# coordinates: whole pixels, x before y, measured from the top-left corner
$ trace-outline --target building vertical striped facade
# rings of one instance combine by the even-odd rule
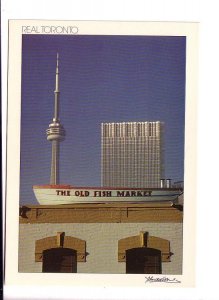
[[[163,123],[158,121],[154,122],[133,122],[111,123],[101,123],[101,182],[102,186],[115,187],[160,187],[160,179],[164,177],[164,157],[163,134]]]

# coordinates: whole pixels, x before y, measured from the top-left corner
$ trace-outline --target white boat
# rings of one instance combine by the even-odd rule
[[[34,185],[33,190],[36,198],[40,205],[59,205],[63,204],[86,203],[99,203],[122,202],[131,202],[133,203],[140,202],[169,201],[176,202],[178,198],[184,191],[180,188],[118,188],[96,187],[76,187],[69,185]]]

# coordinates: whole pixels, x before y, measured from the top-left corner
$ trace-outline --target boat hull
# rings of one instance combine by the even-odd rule
[[[171,201],[176,202],[178,198],[182,193],[182,189],[164,188],[159,188],[155,189],[145,188],[101,188],[97,187],[93,188],[85,188],[60,185],[47,185],[45,186],[33,186],[33,190],[36,198],[40,205],[57,205],[79,203],[95,203],[128,202],[134,203],[137,202]]]

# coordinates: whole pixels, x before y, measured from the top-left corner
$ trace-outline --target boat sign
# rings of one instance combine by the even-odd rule
[[[151,190],[89,190],[91,191],[85,190],[63,190],[58,189],[56,192],[57,196],[68,196],[87,197],[144,197],[151,196],[152,192]]]

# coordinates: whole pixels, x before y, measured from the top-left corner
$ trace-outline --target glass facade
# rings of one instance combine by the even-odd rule
[[[155,122],[133,122],[111,123],[101,123],[101,182],[102,186],[115,187],[160,187],[160,179],[164,177],[164,158],[163,135],[163,123],[159,121]]]

